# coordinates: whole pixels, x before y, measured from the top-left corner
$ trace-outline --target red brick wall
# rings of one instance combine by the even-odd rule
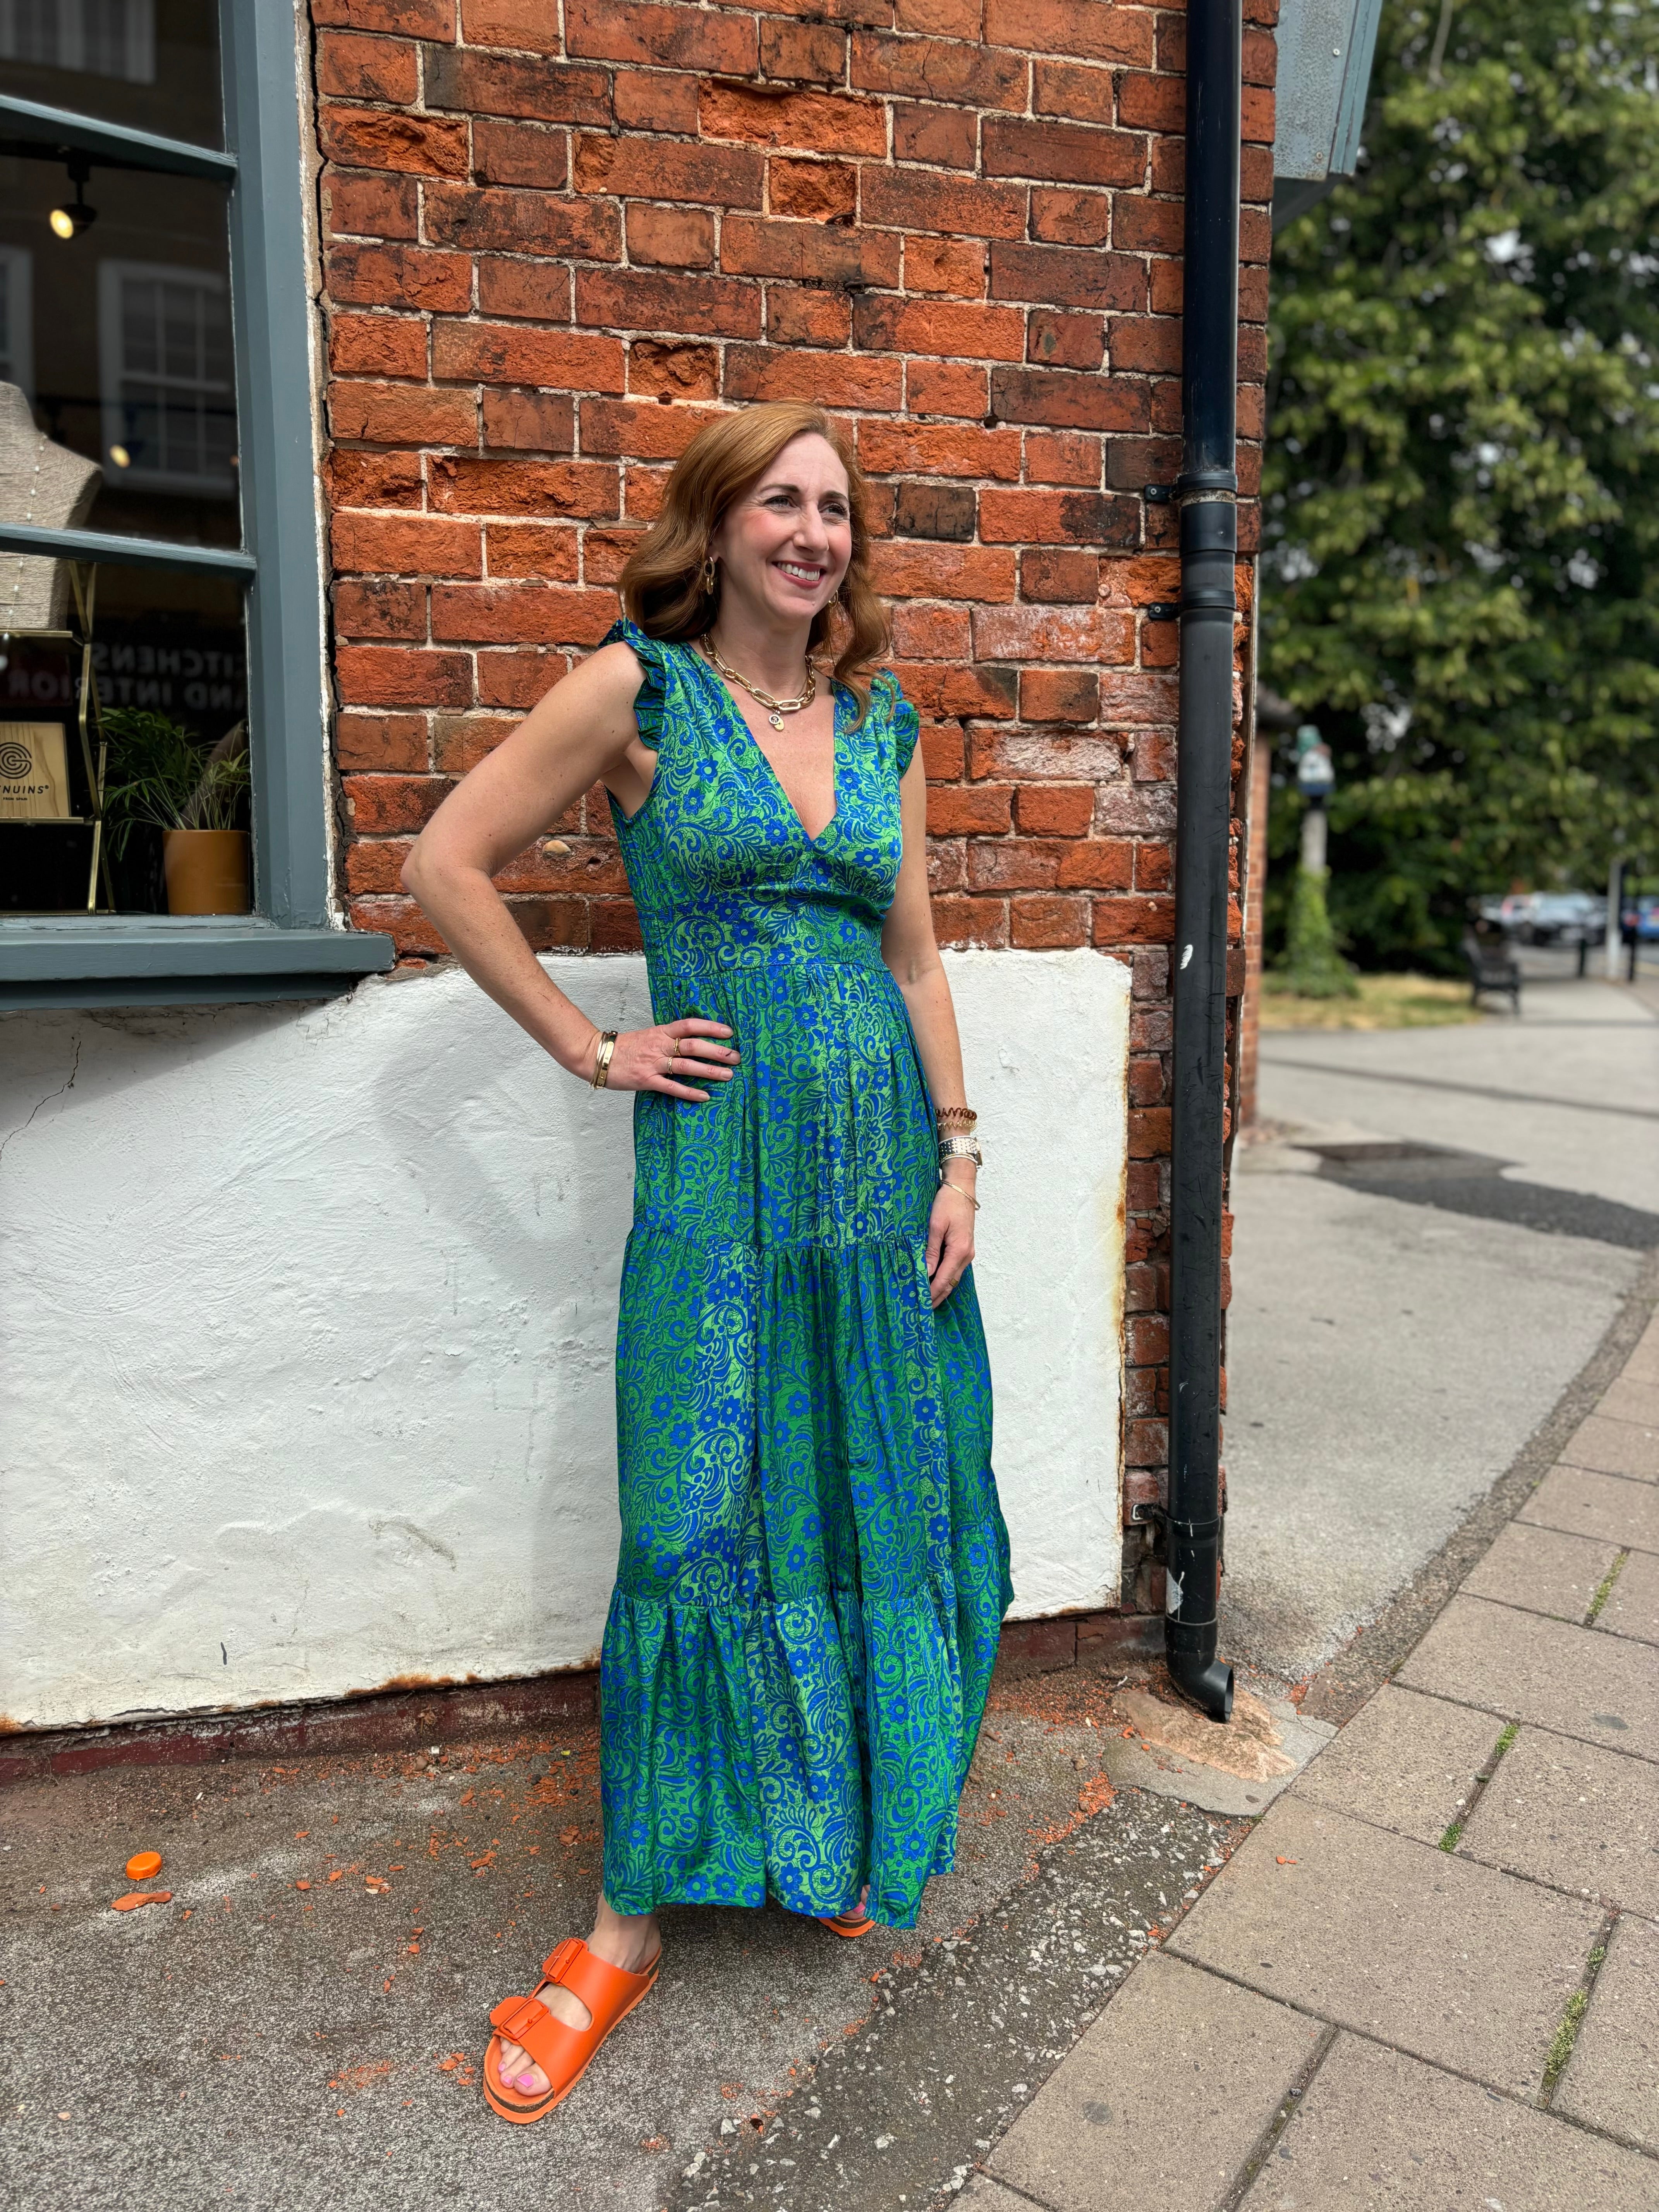
[[[1127,1498],[1157,1497],[1165,1455],[1168,994],[1176,632],[1141,611],[1176,593],[1173,512],[1139,495],[1178,468],[1183,15],[1091,0],[755,0],[736,6],[652,5],[557,0],[313,0],[327,333],[334,649],[346,880],[356,923],[391,932],[408,960],[442,950],[397,880],[406,844],[451,785],[608,628],[629,536],[655,512],[667,465],[714,408],[780,395],[819,398],[850,425],[875,489],[876,578],[896,609],[896,666],[924,720],[937,924],[946,944],[1097,948],[1133,969],[1128,1248]],[[592,793],[501,884],[532,944],[599,952],[638,939],[601,797]],[[1242,489],[1256,492],[1263,405],[1276,0],[1246,0],[1240,419]],[[1252,554],[1257,520],[1247,496],[1239,541]]]

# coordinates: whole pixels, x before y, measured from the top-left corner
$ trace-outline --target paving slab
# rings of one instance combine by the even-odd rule
[[[1155,1954],[1145,1960],[1018,2118],[988,2163],[988,2172],[1055,2212],[1142,2212],[1148,2204],[1175,2202],[1194,2212],[1218,2212],[1250,2153],[1315,2051],[1323,2029],[1319,2022],[1172,1958]]]
[[[1598,1413],[1608,1418],[1659,1426],[1659,1380],[1649,1381],[1638,1380],[1626,1370],[1604,1392],[1595,1409]]]
[[[1458,1852],[1553,1886],[1650,1915],[1659,1914],[1659,1780],[1648,1763],[1546,1731],[1523,1727],[1501,1761],[1464,1829]]]
[[[1629,1553],[1597,1620],[1596,1626],[1615,1634],[1659,1644],[1659,1555],[1633,1551]]]
[[[1291,2122],[1243,2201],[1241,2212],[1458,2212],[1497,2206],[1503,2212],[1652,2212],[1656,2177],[1651,2161],[1558,2118],[1416,2062],[1405,2055],[1345,2035],[1338,2038]]]
[[[1470,1800],[1475,1777],[1492,1750],[1502,1725],[1489,1714],[1386,1684],[1369,1699],[1305,1771],[1298,1795],[1436,1845],[1444,1831]]]
[[[1570,2062],[1553,2099],[1556,2109],[1659,2153],[1659,1928],[1628,1915],[1617,1923]],[[1659,2198],[1659,2178],[1655,2180],[1651,2202]]]
[[[1598,1413],[1583,1422],[1567,1443],[1562,1456],[1571,1464],[1648,1481],[1659,1481],[1659,1426],[1610,1419]]]
[[[1659,1554],[1659,1487],[1561,1464],[1550,1470],[1516,1517],[1523,1523],[1556,1528]]]
[[[1300,2007],[1520,2094],[1535,2094],[1562,2011],[1577,1986],[1602,1917],[1600,1908],[1347,1817],[1291,1794],[1270,1812],[1169,1941],[1166,1950]]]
[[[1461,1594],[1452,1599],[1396,1676],[1399,1682],[1591,1741],[1616,1744],[1621,1751],[1659,1759],[1659,1650]]]
[[[1214,1813],[1253,1818],[1281,1795],[1312,1757],[1335,1735],[1334,1723],[1304,1716],[1286,1699],[1255,1698],[1240,1690],[1236,1698],[1234,1720],[1224,1726],[1186,1706],[1170,1708],[1149,1697],[1127,1692],[1117,1701],[1141,1733],[1131,1737],[1115,1732],[1103,1735],[1100,1749],[1103,1767],[1115,1786],[1136,1788]],[[1247,1706],[1255,1728],[1246,1735],[1237,1726]],[[1267,1754],[1253,1759],[1251,1751]]]
[[[1623,1370],[1625,1376],[1641,1382],[1659,1385],[1659,1320],[1649,1325]]]
[[[956,2201],[960,2204],[975,2208],[975,2212],[1029,2212],[1029,2200],[1017,2197],[981,2172],[971,2178]]]
[[[1582,1624],[1599,1586],[1618,1557],[1620,1547],[1609,1540],[1586,1538],[1516,1521],[1509,1522],[1462,1585],[1466,1592]]]

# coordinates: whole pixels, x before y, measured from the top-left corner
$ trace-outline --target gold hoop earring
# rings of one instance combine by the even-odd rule
[[[718,569],[714,558],[711,556],[705,560],[702,571],[702,581],[705,596],[713,598],[716,593],[718,586]]]

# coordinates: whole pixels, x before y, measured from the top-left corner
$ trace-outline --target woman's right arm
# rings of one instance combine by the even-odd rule
[[[652,763],[640,740],[633,705],[641,684],[640,665],[630,647],[618,641],[590,656],[550,690],[514,731],[472,769],[447,798],[417,838],[404,866],[402,879],[474,981],[563,1067],[588,1079],[593,1074],[599,1030],[544,973],[491,878],[547,830],[598,780],[617,779],[647,786]],[[611,1060],[608,1088],[656,1091],[695,1102],[708,1095],[665,1073],[670,1057],[696,1062],[696,1079],[728,1080],[735,1054],[720,1041],[731,1034],[723,1024],[693,1018],[620,1036]]]

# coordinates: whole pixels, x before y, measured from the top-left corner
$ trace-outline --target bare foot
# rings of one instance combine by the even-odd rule
[[[660,1954],[660,1938],[654,1915],[633,1916],[616,1914],[601,1894],[593,1930],[587,1940],[587,1948],[598,1958],[629,1973],[647,1969]],[[526,2096],[543,2094],[550,2086],[546,2075],[519,2045],[501,2040],[499,2063],[501,2077],[507,2085]],[[543,1983],[533,1993],[553,2015],[578,2031],[589,2027],[592,2015],[582,2001],[561,1985]]]

